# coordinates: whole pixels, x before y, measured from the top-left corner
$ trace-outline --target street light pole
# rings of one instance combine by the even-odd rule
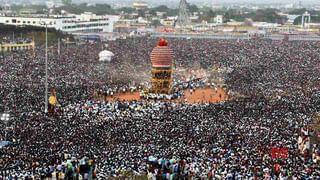
[[[48,43],[47,28],[47,23],[45,24],[46,28],[46,53],[45,57],[46,55],[45,60],[45,113],[49,112],[48,111]]]
[[[58,54],[60,57],[60,36],[58,39]]]
[[[7,132],[8,120],[5,120],[5,129],[6,127],[5,132],[5,141],[9,140],[7,138],[8,133]]]
[[[10,114],[8,113],[3,113],[1,116],[0,120],[4,122],[5,124],[5,139],[3,140],[7,141],[7,129],[8,123],[10,119]]]

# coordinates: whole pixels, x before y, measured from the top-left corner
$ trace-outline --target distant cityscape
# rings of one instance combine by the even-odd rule
[[[255,6],[261,8],[265,8],[269,7],[276,8],[280,8],[294,6],[298,4],[303,4],[304,7],[312,8],[316,5],[320,5],[320,2],[316,0],[301,0],[303,1],[295,0],[294,1],[288,0],[277,1],[273,0],[261,0],[257,1],[253,0],[189,0],[188,2],[191,4],[195,4],[199,6],[199,7],[214,6],[218,5],[226,7],[241,6],[251,7]],[[109,4],[113,7],[117,8],[118,7],[124,7],[129,6],[135,2],[140,2],[136,0],[98,0],[90,1],[84,0],[80,0],[73,3],[79,4],[84,3],[94,4],[99,3],[99,4],[104,3]],[[171,8],[178,8],[178,0],[162,0],[158,1],[154,0],[146,0],[150,7],[154,7],[162,5],[166,5]],[[48,2],[60,3],[60,0],[53,0],[49,1],[45,0],[14,0],[9,3],[16,4],[22,4],[26,5],[31,4],[45,4]],[[7,2],[7,0],[2,0],[3,3]]]
[[[30,5],[15,4],[6,0],[1,6],[0,15],[0,24],[15,27],[33,27],[42,28],[46,27],[54,30],[73,35],[81,39],[96,36],[103,40],[115,39],[130,36],[150,35],[151,34],[157,36],[162,33],[176,33],[180,32],[209,34],[214,35],[224,35],[231,36],[239,35],[239,38],[247,38],[253,35],[255,36],[270,37],[276,35],[276,37],[281,39],[288,34],[297,34],[306,33],[316,35],[320,32],[320,6],[314,5],[311,7],[304,1],[293,1],[290,3],[266,4],[240,3],[231,3],[231,1],[205,1],[185,0],[175,1],[169,0],[162,4],[157,5],[154,1],[134,1],[130,0],[116,1],[107,1],[108,3],[95,4],[91,3],[80,3],[77,1],[68,0],[44,1],[34,1]],[[160,1],[157,3],[162,3],[165,1]]]

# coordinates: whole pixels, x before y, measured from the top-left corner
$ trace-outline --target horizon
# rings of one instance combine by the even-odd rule
[[[187,0],[188,3],[193,4],[200,6],[204,4],[209,5],[233,5],[246,4],[267,5],[275,5],[294,4],[298,4],[301,2],[302,5],[315,5],[320,4],[320,2],[316,0],[305,0],[301,1],[297,0],[283,0],[279,2],[280,1],[274,0],[220,0]],[[73,0],[73,3],[77,4],[84,3],[93,4],[100,3],[114,5],[125,5],[130,6],[134,2],[141,1],[143,0],[94,0],[90,1],[86,0],[81,0],[77,1]],[[154,7],[152,6],[166,5],[169,7],[174,6],[178,6],[179,2],[179,0],[144,0],[142,1],[148,3],[149,6]],[[47,2],[61,2],[61,0],[14,0],[9,2],[13,4],[24,4],[28,3],[37,4],[43,4]],[[2,0],[2,2],[7,3],[10,1],[6,0]]]

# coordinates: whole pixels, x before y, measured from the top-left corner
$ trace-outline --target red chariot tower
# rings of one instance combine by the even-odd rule
[[[152,86],[150,91],[151,93],[168,94],[171,92],[172,82],[172,76],[173,56],[173,52],[168,46],[168,41],[164,39],[160,39],[158,45],[152,50],[151,55],[152,73],[152,77],[151,82]]]

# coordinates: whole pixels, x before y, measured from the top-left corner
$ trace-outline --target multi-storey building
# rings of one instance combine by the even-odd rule
[[[66,15],[52,15],[48,16],[44,15],[22,16],[8,16],[6,15],[0,16],[0,23],[4,24],[20,26],[32,26],[43,27],[48,26],[48,28],[53,28],[60,31],[72,33],[75,32],[113,32],[113,24],[119,20],[119,16],[111,15],[96,15],[90,12],[86,12],[79,15],[72,14]]]

